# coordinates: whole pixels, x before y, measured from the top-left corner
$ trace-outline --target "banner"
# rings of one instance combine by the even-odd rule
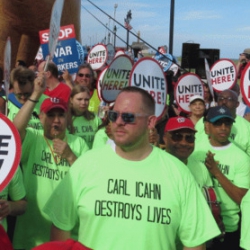
[[[68,25],[66,26],[62,26],[59,33],[58,39],[58,43],[55,50],[54,54],[53,61],[57,66],[60,73],[61,73],[65,70],[68,70],[70,74],[78,72],[78,68],[81,63],[80,61],[76,43],[74,26],[72,25]],[[45,59],[49,52],[48,41],[49,43],[49,30],[44,30],[39,32],[40,42],[42,50],[43,56]]]

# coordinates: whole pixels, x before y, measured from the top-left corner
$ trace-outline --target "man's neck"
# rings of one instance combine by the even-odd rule
[[[58,80],[52,79],[54,80],[48,80],[47,83],[47,88],[51,91],[56,88],[59,84],[60,83],[59,80]]]
[[[121,157],[128,160],[135,161],[140,161],[144,159],[151,153],[153,149],[151,144],[147,143],[149,144],[142,146],[144,147],[136,148],[132,148],[124,147],[116,145],[116,153]]]

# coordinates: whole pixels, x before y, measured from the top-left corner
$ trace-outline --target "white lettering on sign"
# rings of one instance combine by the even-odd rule
[[[56,58],[57,57],[60,57],[65,56],[72,55],[72,53],[71,46],[67,46],[65,47],[61,47],[56,49],[54,54]]]
[[[72,33],[73,33],[73,29],[71,28],[65,28],[67,29],[60,30],[59,34],[58,39],[62,39],[69,38]],[[49,41],[49,32],[46,32],[42,34],[42,39],[43,43],[45,43]]]

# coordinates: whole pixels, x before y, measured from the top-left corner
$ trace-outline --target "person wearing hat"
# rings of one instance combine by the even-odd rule
[[[171,117],[168,121],[165,127],[164,136],[163,138],[165,143],[165,147],[166,151],[174,156],[183,162],[189,169],[193,175],[200,188],[204,186],[212,186],[212,181],[208,171],[205,167],[203,163],[201,163],[194,158],[190,156],[194,150],[195,139],[195,135],[196,131],[193,123],[190,119],[182,117]]]
[[[79,156],[89,149],[83,139],[74,135],[66,134],[67,122],[67,113],[68,105],[62,99],[52,98],[48,98],[43,101],[40,109],[40,113],[39,117],[44,130],[36,130],[31,128],[27,128],[27,124],[35,106],[39,100],[45,88],[45,82],[42,73],[35,79],[34,86],[34,90],[15,117],[13,122],[20,134],[22,142],[22,152],[21,163],[23,172],[24,184],[26,191],[26,196],[28,203],[26,213],[18,217],[15,230],[13,243],[15,249],[29,249],[44,242],[49,241],[50,229],[51,223],[47,216],[42,212],[42,208],[57,186],[67,173],[70,167]]]
[[[238,229],[239,225],[239,220],[240,204],[242,199],[250,187],[250,160],[249,156],[234,144],[230,142],[229,138],[232,126],[235,120],[232,114],[228,108],[223,106],[217,106],[209,109],[205,119],[205,130],[209,138],[209,142],[207,143],[199,144],[199,148],[196,148],[193,154],[194,157],[205,164],[212,177],[213,185],[217,194],[220,198],[221,213],[225,227],[226,234],[223,242],[214,239],[214,246],[210,249],[232,249],[236,250],[239,249],[239,233]]]
[[[237,65],[236,64],[237,78],[240,79],[241,77],[241,75],[244,69],[250,60],[250,48],[246,48],[242,53],[240,53],[239,59]]]
[[[218,95],[217,102],[219,107],[220,106],[227,107],[230,111],[235,121],[232,126],[230,132],[229,140],[234,143],[245,152],[249,157],[250,155],[250,124],[247,120],[240,116],[236,114],[236,110],[239,104],[238,97],[237,93],[233,90],[227,89],[228,90],[221,91]],[[203,119],[202,119],[198,121],[199,122],[195,125],[196,131],[197,129],[196,138],[196,143],[195,148],[199,149],[199,147],[204,145],[204,143],[208,143],[208,137],[205,132],[204,127]]]
[[[195,125],[203,116],[206,109],[205,102],[203,97],[199,95],[194,95],[190,97],[189,105],[190,113],[188,117],[194,124]]]

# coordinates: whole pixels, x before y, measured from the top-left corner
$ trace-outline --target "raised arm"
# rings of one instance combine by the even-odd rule
[[[18,130],[20,134],[22,142],[24,140],[26,133],[26,128],[30,119],[32,113],[35,106],[45,89],[45,84],[43,72],[41,72],[35,80],[34,83],[34,89],[30,97],[25,103],[19,111],[15,117],[13,121],[14,124]]]

